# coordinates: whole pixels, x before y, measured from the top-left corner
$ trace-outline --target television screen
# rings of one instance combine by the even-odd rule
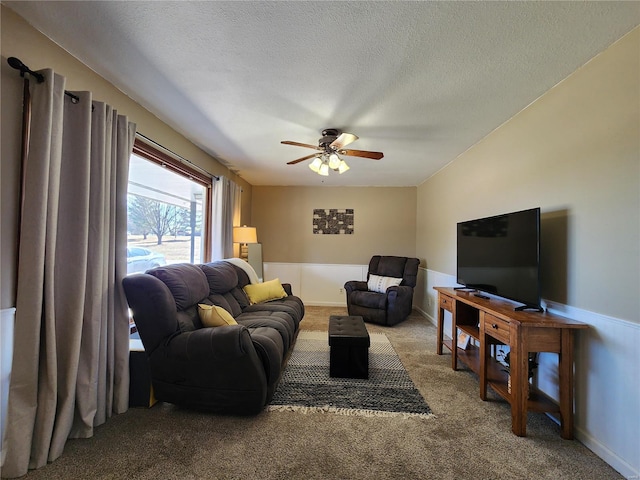
[[[522,303],[527,307],[540,308],[540,266],[539,262],[540,244],[540,208],[521,211],[457,223],[457,282],[466,287],[490,293]]]

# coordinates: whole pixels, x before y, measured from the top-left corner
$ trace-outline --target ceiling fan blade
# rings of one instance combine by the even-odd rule
[[[324,150],[318,146],[314,145],[307,144],[291,141],[281,141],[282,144],[298,146],[315,149],[316,150]]]
[[[288,162],[287,161],[287,165],[293,165],[299,163],[308,159],[320,156],[320,154],[312,154],[307,156]]]
[[[365,151],[359,150],[340,150],[339,153],[343,155],[352,156],[362,157],[377,160],[381,159],[384,156],[382,152]]]
[[[330,147],[336,149],[340,149],[349,144],[357,140],[360,138],[353,134],[344,132],[340,134],[330,145]]]

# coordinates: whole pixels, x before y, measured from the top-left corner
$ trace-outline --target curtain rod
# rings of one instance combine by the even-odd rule
[[[187,159],[167,148],[146,136],[139,132],[136,132],[136,136],[137,136],[171,154],[187,164],[191,167],[200,171],[200,172],[210,176],[219,181],[220,177],[211,173]]]
[[[10,57],[6,60],[11,67],[20,71],[20,76],[24,78],[26,73],[34,77],[39,84],[45,81],[45,77],[41,74],[33,71],[22,62],[22,61],[15,57]],[[212,174],[204,169],[198,166],[189,160],[168,149],[146,136],[136,131],[136,135],[158,147],[166,151],[197,170],[218,180],[220,179],[220,177]],[[81,100],[79,97],[70,92],[65,90],[65,94],[71,98],[72,103],[77,103]]]
[[[38,83],[42,83],[45,79],[43,75],[39,73],[33,71],[26,66],[22,61],[15,57],[10,57],[6,60],[11,67],[20,71],[20,76],[24,78],[27,73],[34,77]],[[77,103],[81,100],[79,97],[70,92],[65,90],[64,94],[71,98],[72,103]]]

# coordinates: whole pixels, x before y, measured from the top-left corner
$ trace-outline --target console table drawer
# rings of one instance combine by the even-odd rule
[[[499,318],[485,312],[484,319],[485,329],[485,333],[503,342],[508,345],[510,344],[510,327],[509,322]]]
[[[440,308],[444,309],[451,312],[453,311],[453,300],[451,297],[445,296],[441,294],[440,296],[439,294],[440,300]]]

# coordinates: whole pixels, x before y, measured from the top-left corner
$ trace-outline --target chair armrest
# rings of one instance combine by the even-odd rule
[[[389,325],[393,325],[403,320],[411,313],[414,287],[404,286],[393,286],[388,288],[386,292],[387,296],[387,322]]]
[[[368,289],[368,285],[366,281],[347,281],[344,285],[345,293],[346,291],[347,296],[354,291],[367,291]]]

